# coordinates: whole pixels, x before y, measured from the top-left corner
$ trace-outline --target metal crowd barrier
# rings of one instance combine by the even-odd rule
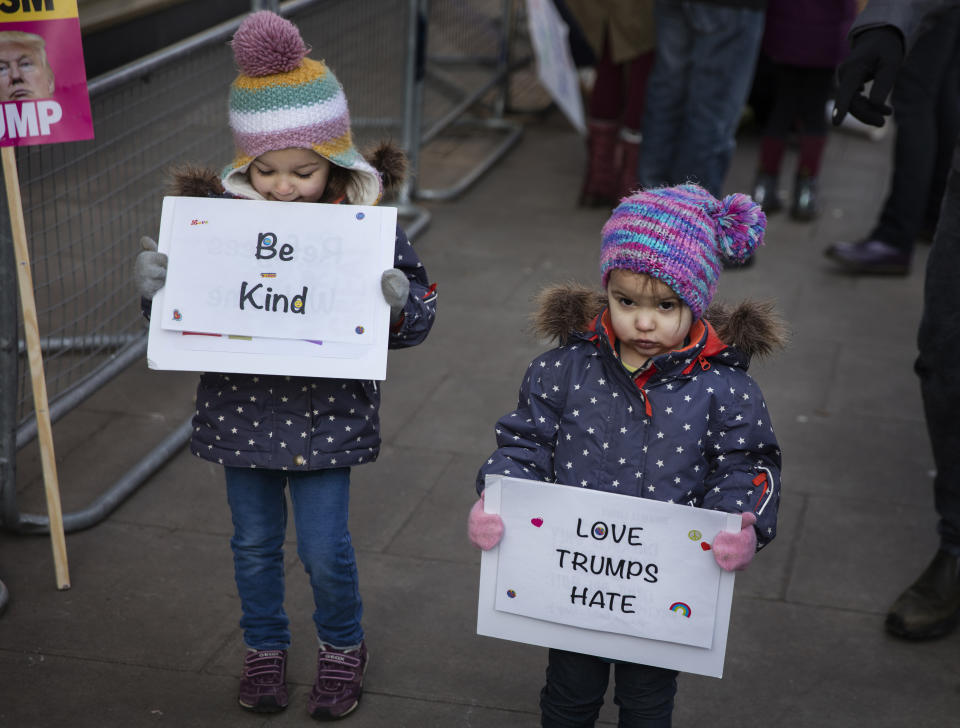
[[[146,354],[146,338],[131,274],[140,236],[157,230],[165,169],[179,161],[218,169],[232,157],[232,142],[226,130],[226,93],[236,71],[226,43],[243,19],[235,18],[88,82],[96,136],[90,141],[16,148],[52,423],[56,423]],[[503,119],[513,8],[510,0],[294,0],[278,4],[265,0],[252,0],[251,9],[269,7],[294,20],[317,58],[327,58],[347,92],[357,145],[362,148],[390,136],[409,152],[412,174],[394,202],[412,240],[429,222],[430,213],[412,203],[415,198],[447,198],[461,193],[517,141],[521,127]],[[22,513],[17,503],[16,452],[36,438],[36,428],[20,321],[8,210],[0,199],[0,416],[0,526],[18,533],[47,533],[50,525],[45,515]],[[466,125],[504,133],[505,140],[466,177],[448,190],[416,190],[420,149],[449,128]],[[63,514],[65,532],[76,531],[99,523],[187,442],[192,428],[188,417],[86,508]],[[498,87],[502,90],[484,119],[469,115]],[[0,581],[0,610],[7,594]]]
[[[420,199],[445,200],[457,197],[471,186],[518,142],[523,132],[522,124],[503,118],[508,104],[515,12],[513,0],[420,0],[418,4],[428,32],[424,48],[418,53],[424,57],[420,72],[415,77],[415,93],[425,101],[414,106],[411,125],[422,132],[412,140],[411,154],[417,159],[420,170],[420,149],[450,132],[473,136],[493,136],[500,139],[477,163],[458,180],[445,187],[413,189],[413,196]]]

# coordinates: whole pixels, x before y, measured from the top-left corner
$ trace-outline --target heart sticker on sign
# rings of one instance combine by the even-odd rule
[[[535,527],[540,528],[543,524],[543,519],[538,517],[537,517],[531,519],[531,522]]]

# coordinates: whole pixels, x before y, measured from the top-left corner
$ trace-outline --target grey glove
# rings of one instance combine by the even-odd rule
[[[403,311],[403,307],[408,298],[410,285],[409,281],[403,272],[395,268],[384,270],[381,279],[381,286],[384,297],[391,309],[390,322],[392,326],[398,322]]]
[[[134,269],[134,278],[138,292],[145,299],[152,300],[157,291],[164,286],[167,270],[168,258],[166,254],[157,252],[157,243],[151,238],[145,236],[140,239],[142,250],[136,257]]]

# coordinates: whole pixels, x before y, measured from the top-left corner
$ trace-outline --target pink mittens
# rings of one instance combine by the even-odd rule
[[[737,533],[722,531],[714,538],[712,549],[715,560],[720,567],[727,571],[737,571],[746,569],[750,563],[756,550],[757,537],[753,526],[756,522],[756,516],[752,513],[741,513],[741,530]]]
[[[479,499],[470,510],[468,521],[468,535],[470,540],[474,545],[483,550],[489,550],[498,544],[502,536],[504,528],[503,522],[499,514],[484,513],[484,497],[482,493]]]

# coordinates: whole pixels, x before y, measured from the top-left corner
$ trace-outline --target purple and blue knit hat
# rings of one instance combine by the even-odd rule
[[[732,194],[719,201],[697,184],[685,184],[677,186],[640,190],[622,200],[603,227],[600,265],[603,286],[606,287],[611,270],[617,269],[646,274],[668,285],[691,309],[696,319],[701,318],[712,300],[724,262],[737,264],[745,262],[762,242],[767,219],[760,206],[745,194]]]
[[[306,57],[309,50],[294,24],[269,11],[259,11],[248,16],[236,31],[231,43],[240,73],[231,85],[229,97],[229,121],[236,147],[236,157],[221,173],[224,189],[245,197],[255,196],[246,174],[252,160],[264,153],[292,147],[311,149],[331,162],[354,173],[359,191],[358,198],[348,200],[354,204],[377,204],[382,192],[381,179],[377,171],[366,161],[353,144],[347,103],[341,84],[323,61],[316,61]]]

